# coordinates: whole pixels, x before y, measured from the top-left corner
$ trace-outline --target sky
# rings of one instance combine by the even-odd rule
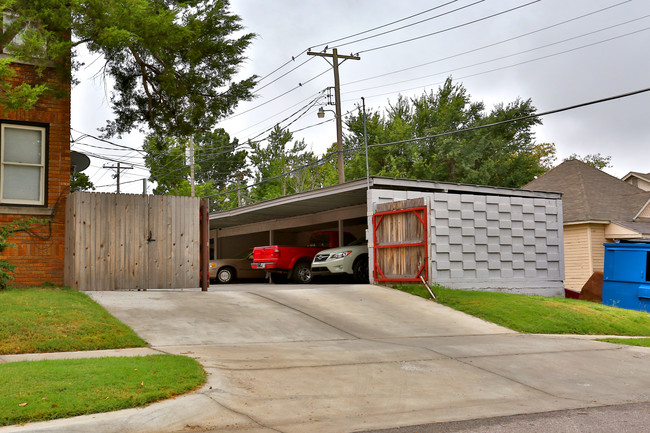
[[[449,75],[466,88],[473,101],[482,101],[489,111],[495,104],[530,98],[539,113],[650,88],[650,4],[645,0],[411,0],[405,1],[371,0],[290,1],[232,0],[231,11],[240,16],[246,32],[257,34],[237,75],[240,79],[256,74],[260,79],[254,100],[240,103],[234,114],[217,125],[241,142],[263,139],[275,124],[290,128],[295,140],[303,140],[319,156],[337,139],[333,112],[327,111],[324,119],[317,118],[317,109],[334,110],[327,100],[325,89],[334,85],[332,66],[323,58],[304,53],[337,47],[339,54],[358,54],[361,60],[346,60],[340,64],[342,114],[356,110],[364,97],[367,111],[381,110],[397,100],[398,95],[412,98],[437,89]],[[542,117],[542,125],[535,127],[536,141],[555,143],[559,163],[569,155],[600,154],[611,157],[611,166],[604,171],[619,178],[631,171],[650,173],[650,91],[612,101]],[[79,73],[81,83],[72,90],[72,150],[120,161],[134,166],[121,174],[122,192],[143,193],[142,179],[149,176],[138,153],[110,143],[141,149],[144,135],[137,133],[103,142],[90,137],[100,135],[97,129],[111,119],[110,98],[111,84],[96,76],[102,60],[82,54],[86,65]],[[86,172],[101,192],[115,192],[114,170],[102,168],[116,162],[93,157]]]

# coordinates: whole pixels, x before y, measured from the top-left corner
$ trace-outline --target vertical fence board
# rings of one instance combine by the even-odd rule
[[[427,213],[424,198],[407,200],[376,205],[373,227],[375,239],[374,248],[375,265],[374,276],[374,281],[419,281],[419,274],[427,278],[428,272],[427,241],[426,230]]]
[[[68,197],[66,205],[65,283],[80,290],[112,290],[199,287],[199,199],[187,197],[151,196],[76,192]]]
[[[74,248],[77,231],[74,223],[76,212],[75,205],[77,197],[69,196],[66,198],[65,219],[65,230],[64,263],[64,284],[67,286],[74,286],[75,264],[74,255],[75,250]]]

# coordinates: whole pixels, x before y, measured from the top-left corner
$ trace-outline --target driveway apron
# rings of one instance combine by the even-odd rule
[[[302,285],[244,285],[212,286],[209,292],[191,291],[93,292],[88,294],[119,319],[129,325],[157,351],[195,357],[208,372],[208,383],[197,393],[135,410],[125,411],[127,419],[114,431],[165,431],[310,432],[348,432],[409,425],[650,401],[650,350],[602,343],[579,337],[523,335],[402,292],[369,285]],[[107,413],[103,426],[118,427]]]

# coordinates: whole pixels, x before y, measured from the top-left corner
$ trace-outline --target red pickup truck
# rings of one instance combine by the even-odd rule
[[[331,248],[335,248],[339,246],[337,231],[323,231],[314,233],[311,236],[307,247],[286,246],[271,246],[255,247],[253,250],[253,261],[251,265],[252,269],[264,269],[273,274],[285,274],[296,283],[310,283],[312,278],[311,269],[311,264],[314,257],[317,253],[325,249]],[[354,236],[348,233],[344,233],[344,243],[346,244],[354,240]]]

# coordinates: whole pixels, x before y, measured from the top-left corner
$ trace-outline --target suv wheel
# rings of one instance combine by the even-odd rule
[[[369,271],[368,256],[360,256],[355,262],[353,266],[353,273],[355,283],[365,284],[369,283]]]
[[[311,282],[312,278],[310,263],[304,262],[300,262],[295,265],[292,274],[292,278],[294,282],[301,284],[306,284]]]

